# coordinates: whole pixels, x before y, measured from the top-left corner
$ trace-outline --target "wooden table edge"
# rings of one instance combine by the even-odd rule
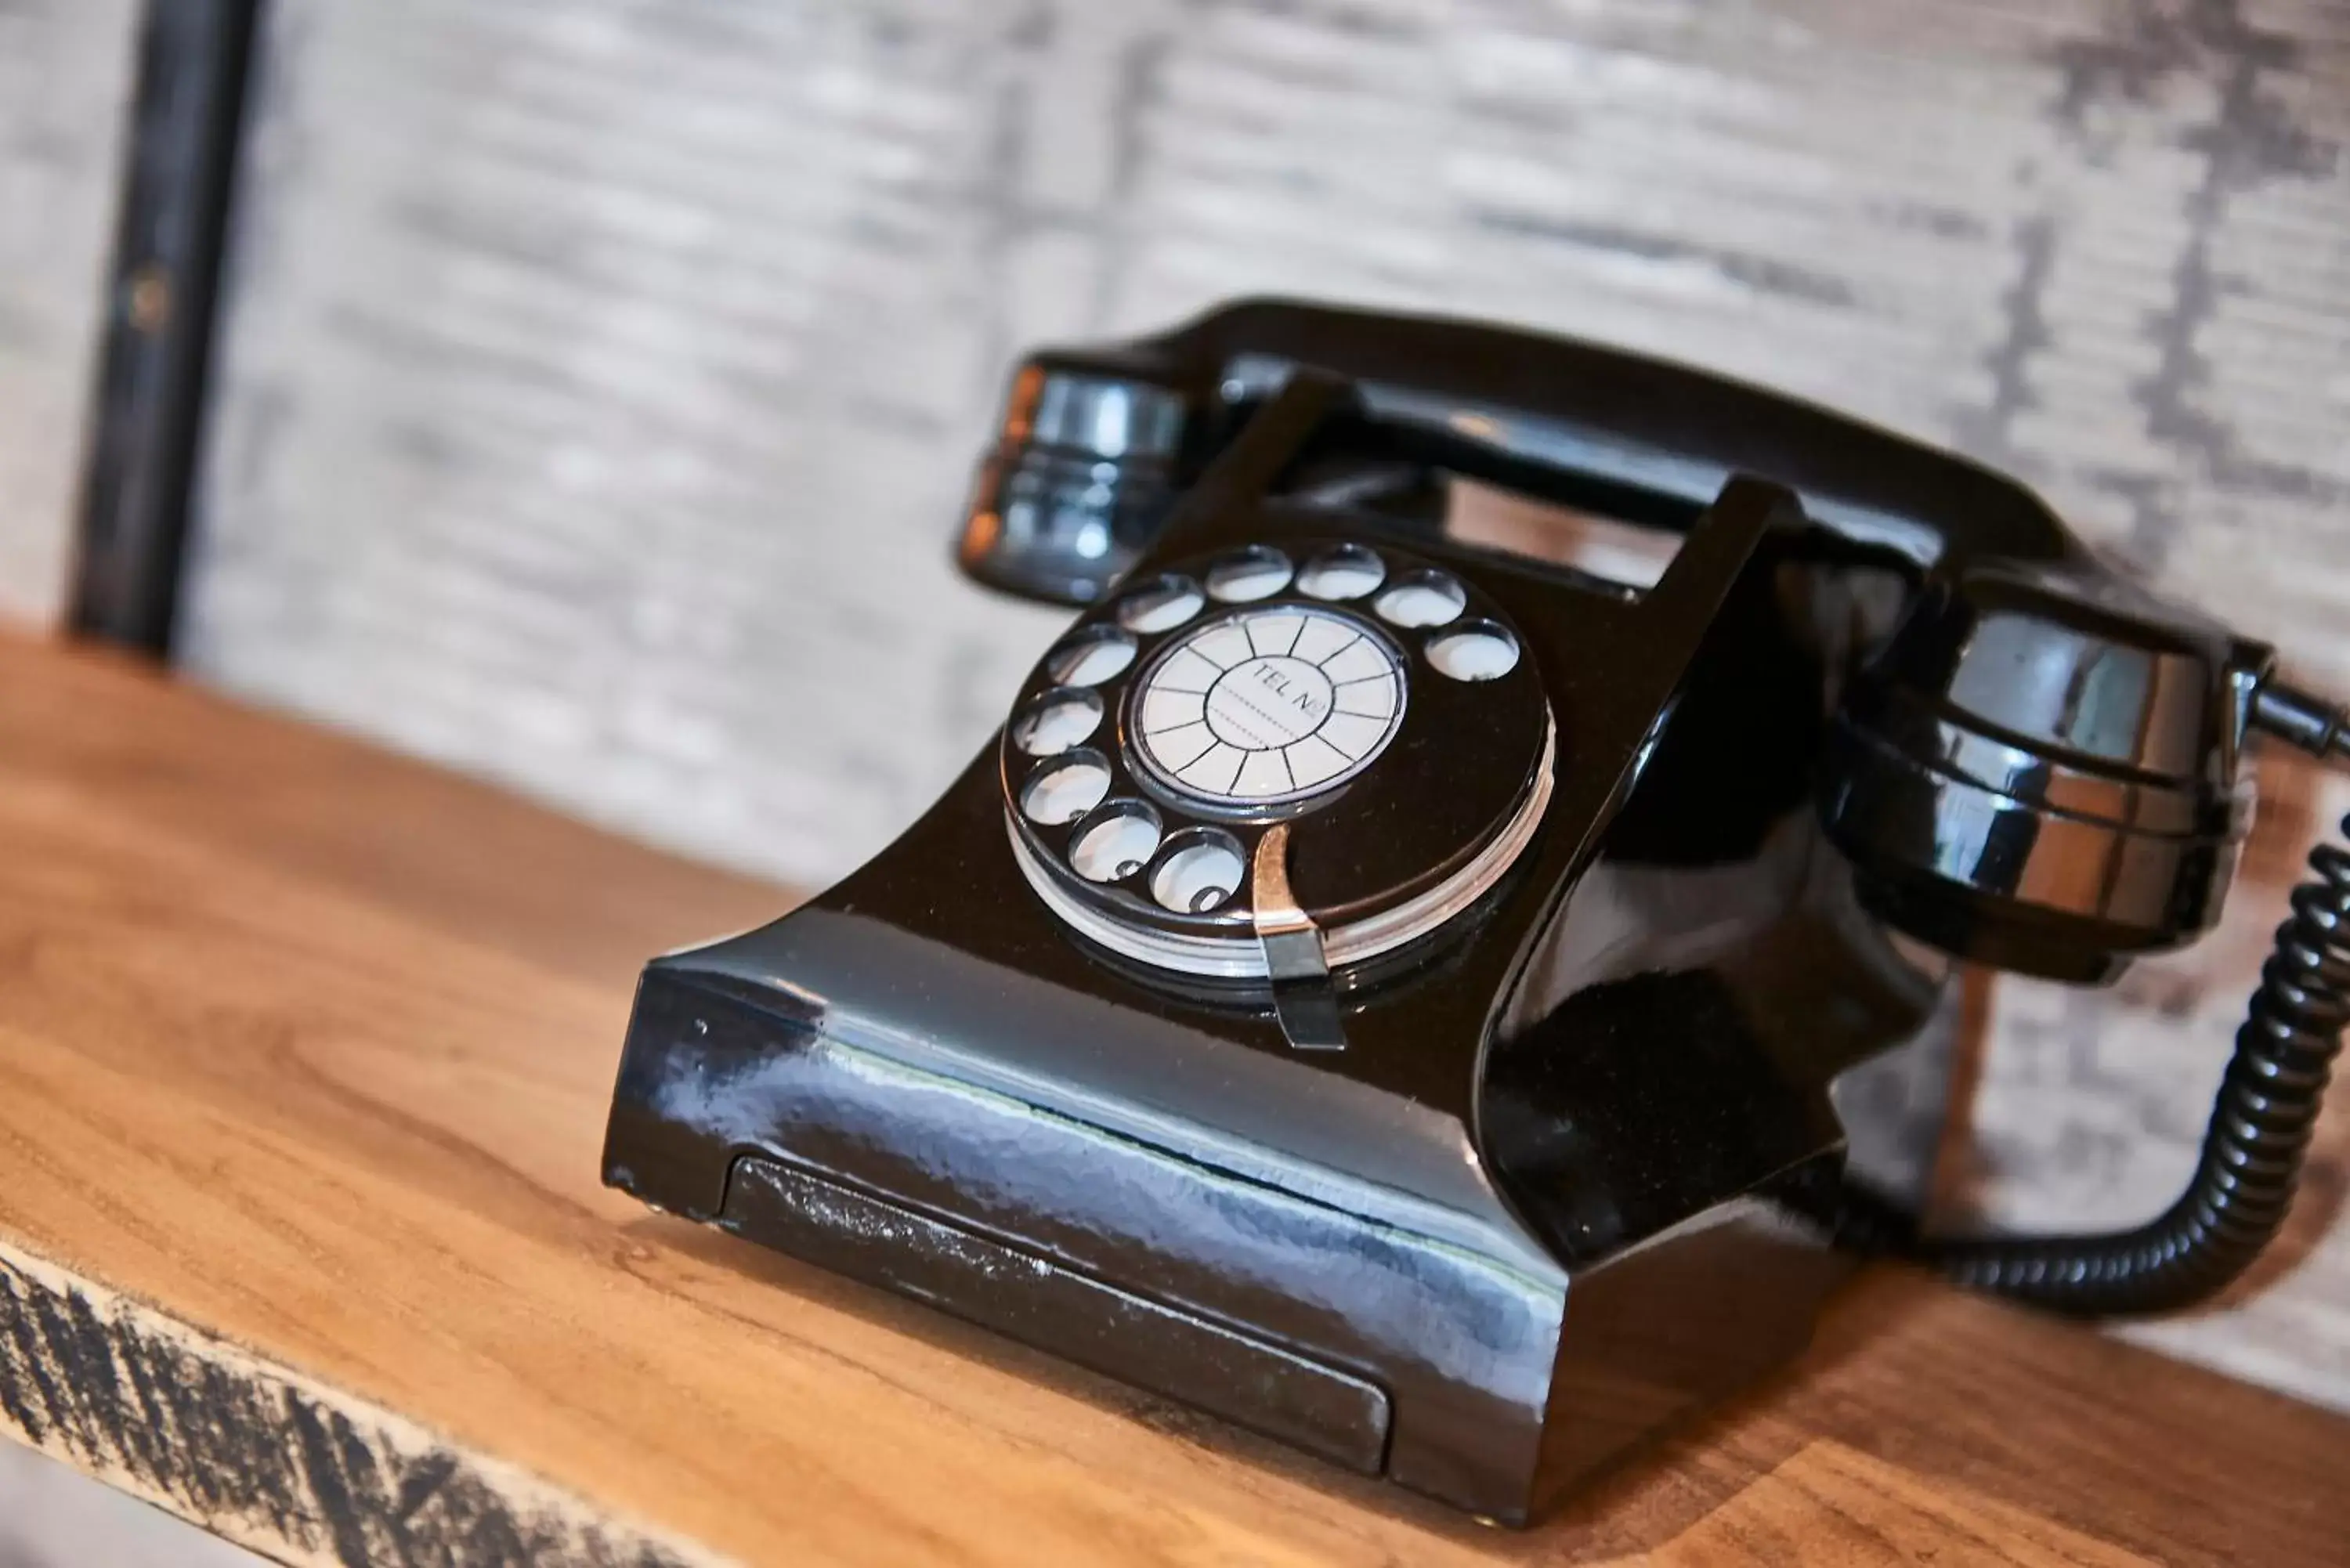
[[[393,1410],[185,1320],[0,1235],[0,1430],[20,1443],[213,1534],[297,1568],[338,1568],[352,1562],[458,1560],[611,1563],[638,1568],[725,1568],[733,1560],[609,1509],[497,1456],[453,1440]]]

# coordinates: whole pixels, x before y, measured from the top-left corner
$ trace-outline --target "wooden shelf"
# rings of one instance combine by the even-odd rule
[[[1483,1529],[891,1300],[643,1210],[597,1185],[601,1121],[637,965],[650,951],[772,916],[778,890],[671,859],[349,741],[253,713],[101,656],[0,639],[0,1429],[233,1538],[291,1562],[905,1563],[2338,1563],[2350,1522],[2350,1422],[2097,1335],[1884,1271],[1847,1292],[1803,1366],[1524,1535]]]

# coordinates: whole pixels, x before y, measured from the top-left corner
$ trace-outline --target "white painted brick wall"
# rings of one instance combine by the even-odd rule
[[[121,151],[121,107],[128,97],[136,5],[130,0],[0,0],[0,618],[37,626],[50,625],[62,607],[68,568],[73,511],[83,457],[81,439],[98,341],[104,271],[117,212],[115,181]]]

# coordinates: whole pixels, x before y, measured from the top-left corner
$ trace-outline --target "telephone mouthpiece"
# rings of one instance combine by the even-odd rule
[[[2117,977],[2136,955],[2182,946],[2215,922],[2250,819],[2251,794],[2240,774],[2241,739],[2267,650],[2165,609],[2116,582],[2080,580],[2074,569],[2001,566],[1930,583],[1848,697],[1833,729],[1820,808],[1830,836],[1854,863],[1863,901],[1898,929],[1959,956],[2064,981],[2104,982]]]

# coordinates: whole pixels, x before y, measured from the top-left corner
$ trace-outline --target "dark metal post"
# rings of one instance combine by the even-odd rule
[[[256,36],[260,0],[150,0],[142,24],[140,60],[82,503],[70,623],[76,631],[169,657],[203,418],[217,295],[237,166],[247,69]]]

